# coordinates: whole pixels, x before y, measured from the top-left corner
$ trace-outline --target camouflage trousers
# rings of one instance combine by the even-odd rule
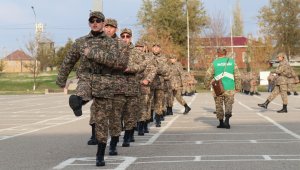
[[[292,92],[296,92],[296,85],[298,84],[290,83],[292,84],[288,84],[288,90],[286,91]]]
[[[137,126],[136,125],[139,116],[140,108],[139,96],[127,96],[126,98],[126,102],[123,110],[123,114],[124,126],[125,130],[130,130]]]
[[[173,107],[174,98],[173,93],[173,91],[171,90],[169,90],[165,92],[165,101],[166,105],[165,103],[166,107]]]
[[[79,80],[77,84],[76,91],[76,95],[81,97],[83,101],[88,101],[92,100],[92,90],[90,81]],[[90,119],[89,123],[90,125],[95,123],[95,106],[93,102],[90,109]]]
[[[95,127],[96,133],[96,137],[98,141],[103,143],[107,143],[108,134],[108,130],[111,137],[112,136],[120,136],[121,130],[121,128],[120,113],[118,113],[114,112],[113,107],[113,99],[97,98],[95,98],[93,102],[96,111],[95,116],[95,121],[96,129]]]
[[[165,97],[164,95],[164,91],[160,89],[156,89],[155,91],[154,89],[153,103],[154,101],[154,112],[159,115],[162,115],[163,107],[163,101]]]
[[[183,107],[186,103],[181,94],[182,94],[182,90],[180,89],[176,90],[173,90],[173,102],[174,100],[174,96],[178,102],[179,102]]]
[[[92,100],[92,91],[91,82],[89,81],[79,80],[77,84],[76,91],[76,95],[81,97],[84,101],[88,101]]]
[[[223,105],[225,108],[225,117],[231,117],[232,115],[232,108],[234,101],[234,95],[230,95],[225,94],[215,97],[216,110],[217,114],[216,115],[217,119],[224,119],[224,112]]]
[[[280,94],[283,102],[283,104],[288,104],[287,90],[288,88],[286,84],[284,85],[276,85],[270,95],[267,99],[270,101],[271,101],[276,98],[278,94]]]
[[[95,117],[96,113],[96,109],[94,101],[91,105],[90,110],[90,119],[89,124],[91,125],[96,123],[96,118]]]
[[[252,85],[251,87],[250,85],[250,92],[257,92],[257,86],[256,85]]]
[[[149,112],[149,106],[151,110],[151,105],[150,94],[144,94],[139,97],[140,103],[140,109],[139,116],[138,120],[141,121],[145,121],[150,119],[151,115],[150,116],[151,112],[150,110]]]

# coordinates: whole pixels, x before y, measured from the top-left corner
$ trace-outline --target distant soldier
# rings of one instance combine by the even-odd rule
[[[270,72],[267,78],[268,82],[268,92],[272,92],[273,88],[274,90],[275,84],[275,80],[276,74],[272,72]]]
[[[148,128],[149,118],[150,120],[148,113],[149,113],[150,91],[150,85],[154,78],[157,72],[157,68],[153,59],[148,56],[147,55],[144,51],[145,51],[145,45],[143,42],[139,41],[135,44],[135,48],[132,52],[128,66],[126,70],[126,72],[136,72],[137,74],[137,79],[140,85],[141,93],[139,97],[140,110],[138,112],[138,135],[142,136],[145,133],[149,133]]]
[[[230,129],[230,127],[229,120],[232,115],[232,108],[234,101],[234,94],[241,89],[240,86],[241,81],[240,78],[240,74],[237,66],[234,60],[235,59],[230,58],[226,56],[227,52],[225,48],[219,48],[218,50],[217,48],[218,57],[219,58],[215,59],[209,68],[206,73],[205,79],[204,81],[207,88],[210,88],[211,83],[214,79],[218,80],[221,79],[225,91],[222,95],[216,96],[217,119],[218,117],[220,124],[216,127],[219,128],[225,128]],[[224,117],[223,102],[225,106],[225,122],[223,121]]]
[[[183,86],[183,69],[181,63],[177,62],[177,57],[176,59],[175,55],[170,55],[170,59],[169,57],[170,63],[169,65],[171,69],[171,84],[173,95],[180,104],[185,107],[183,114],[187,114],[189,113],[191,109],[187,104],[181,95]],[[172,107],[169,107],[169,112],[172,112]],[[193,82],[187,82],[191,84]],[[174,102],[174,97],[173,100]]]
[[[252,97],[255,93],[255,95],[260,95],[258,92],[257,86],[259,85],[259,79],[258,74],[254,72],[250,72],[249,74],[250,86],[250,94]]]
[[[267,109],[269,103],[274,99],[275,99],[278,94],[281,94],[281,96],[283,103],[283,107],[282,109],[277,111],[279,113],[287,113],[287,103],[288,105],[287,90],[288,78],[292,76],[292,69],[286,59],[286,55],[283,53],[279,53],[277,56],[277,58],[279,62],[279,64],[277,68],[274,73],[276,73],[275,84],[275,86],[272,92],[264,103],[257,105],[266,109]]]
[[[155,60],[157,63],[157,69],[158,67],[157,73],[152,84],[151,83],[151,87],[153,90],[153,97],[154,107],[156,128],[161,126],[161,120],[163,113],[163,106],[164,96],[164,83],[165,79],[169,79],[169,74],[168,76],[169,70],[168,72],[169,67],[167,65],[167,58],[163,55],[161,53],[161,47],[159,43],[155,42],[152,47],[152,56]]]
[[[290,70],[292,71],[292,75],[289,79],[288,77],[288,89],[287,94],[290,95],[291,95],[291,91],[292,93],[293,91],[294,95],[298,95],[297,91],[296,90],[296,86],[299,82],[299,78],[295,71],[293,70],[295,69]]]
[[[124,127],[125,131],[124,138],[122,146],[124,147],[128,147],[130,146],[130,142],[134,142],[135,141],[134,136],[134,130],[137,124],[138,114],[140,110],[139,96],[140,94],[140,84],[137,78],[137,70],[132,70],[128,69],[128,67],[132,67],[132,65],[141,64],[140,53],[137,52],[132,42],[132,30],[128,28],[124,28],[123,30],[122,28],[120,35],[122,40],[129,46],[130,50],[128,65],[126,69],[124,74],[126,78],[126,85],[127,89],[125,92],[126,102],[124,107],[123,114]]]
[[[247,95],[250,93],[251,86],[250,83],[250,73],[248,72],[244,72],[241,77],[242,85],[242,92]]]

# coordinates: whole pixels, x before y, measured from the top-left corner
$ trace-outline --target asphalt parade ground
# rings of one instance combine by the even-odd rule
[[[91,130],[88,124],[90,103],[83,108],[84,114],[79,118],[74,116],[68,105],[68,95],[59,94],[45,95],[0,95],[0,170],[42,170],[55,169],[66,170],[119,169],[140,170],[144,169],[169,170],[230,170],[300,170],[300,96],[289,96],[288,113],[280,114],[275,112],[282,108],[280,95],[270,104],[268,109],[259,108],[257,104],[265,101],[269,93],[264,93],[260,96],[252,96],[241,94],[236,94],[231,121],[231,129],[217,129],[218,121],[213,113],[215,108],[211,93],[199,93],[189,97],[184,97],[193,110],[187,115],[182,115],[183,107],[176,103],[173,109],[175,114],[171,116],[167,116],[162,123],[162,127],[157,128],[151,123],[150,133],[143,136],[135,136],[135,142],[128,148],[121,147],[122,141],[122,135],[118,144],[118,156],[108,156],[108,146],[106,152],[106,167],[95,167],[96,146],[90,146],[86,144],[90,136]]]

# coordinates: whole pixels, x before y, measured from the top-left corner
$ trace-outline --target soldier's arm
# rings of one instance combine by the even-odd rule
[[[234,69],[234,73],[235,87],[236,91],[240,91],[241,89],[241,75],[239,71],[238,67],[236,63],[234,63],[234,67],[235,65]]]
[[[87,55],[87,58],[92,60],[100,64],[102,64],[115,69],[124,69],[127,67],[128,61],[128,54],[127,56],[123,50],[122,53],[119,49],[118,44],[116,41],[110,41],[108,47],[105,48],[107,49],[104,49],[97,47],[92,48]]]
[[[146,67],[146,62],[144,61],[142,61],[142,53],[138,51],[135,49],[133,49],[129,57],[127,68],[126,70],[129,72],[135,73],[140,72],[142,72]]]
[[[153,80],[155,77],[157,73],[157,68],[154,64],[153,62],[150,62],[147,66],[145,70],[144,71],[144,78],[142,79],[149,81],[149,82],[153,82]]]
[[[58,75],[56,80],[56,84],[60,87],[64,88],[66,86],[66,82],[68,77],[70,73],[73,69],[76,63],[80,58],[80,51],[79,53],[80,48],[79,45],[80,43],[76,41],[72,46],[70,50],[68,51],[67,55],[64,59],[59,70]]]
[[[205,86],[208,90],[210,88],[212,79],[214,78],[214,67],[212,63],[211,65],[207,71],[205,76],[204,83]]]

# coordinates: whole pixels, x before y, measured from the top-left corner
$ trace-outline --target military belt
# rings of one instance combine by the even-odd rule
[[[112,74],[112,69],[108,67],[104,66],[96,68],[89,68],[88,71],[89,73],[94,74],[102,74],[103,75],[108,74]]]

